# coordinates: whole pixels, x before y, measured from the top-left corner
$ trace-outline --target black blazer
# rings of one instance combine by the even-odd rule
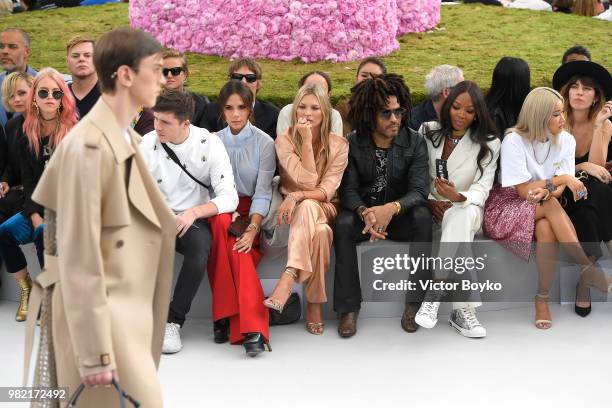
[[[407,127],[402,127],[399,133],[395,138],[388,153],[387,174],[387,184],[385,194],[385,202],[399,201],[401,207],[401,214],[413,207],[426,204],[429,193],[428,151],[424,138],[415,131]],[[341,205],[348,210],[354,211],[361,206],[366,206],[365,199],[376,178],[376,166],[375,151],[376,147],[370,135],[360,135],[354,130],[348,136],[349,146],[348,165],[345,171],[339,190]]]
[[[15,115],[6,123],[6,134],[0,139],[0,181],[7,182],[10,187],[17,186],[22,184],[21,178],[19,142],[24,136],[22,127],[24,122],[24,117],[21,115]]]
[[[276,129],[278,117],[280,109],[271,103],[257,99],[256,100],[254,110],[254,115],[255,119],[252,123],[253,125],[262,130],[276,140]],[[212,132],[216,132],[223,129],[227,126],[221,118],[219,106],[217,102],[211,102],[206,106],[202,121],[198,123],[194,123],[196,126],[204,128]]]
[[[44,153],[49,138],[42,139],[39,149],[38,155],[34,154],[30,148],[27,137],[24,136],[18,141],[23,189],[24,197],[24,203],[22,212],[25,217],[29,219],[32,214],[37,213],[42,217],[44,216],[44,207],[34,202],[31,197],[44,170],[47,162],[51,157]]]
[[[186,89],[186,92],[191,95],[194,101],[194,114],[191,119],[191,123],[197,126],[197,124],[202,122],[206,106],[210,102],[208,98],[205,96],[197,94],[191,91]]]

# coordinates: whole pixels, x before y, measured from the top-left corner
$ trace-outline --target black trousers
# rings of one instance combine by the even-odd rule
[[[357,257],[356,244],[370,239],[370,234],[361,234],[365,224],[354,211],[342,210],[336,219],[334,226],[334,245],[336,260],[334,283],[334,311],[341,313],[354,312],[360,310],[362,299]],[[425,205],[412,208],[400,215],[393,217],[387,228],[387,238],[394,241],[423,243],[426,245],[410,245],[408,254],[412,257],[418,257],[422,254],[427,257],[431,255],[432,227],[432,218],[430,210]],[[431,270],[419,270],[413,275],[415,279],[431,279]],[[411,294],[411,298],[418,298],[423,299],[425,294],[420,288]]]
[[[174,290],[173,296],[170,306],[168,322],[176,323],[182,326],[203,278],[205,274],[211,245],[212,237],[210,227],[207,220],[198,219],[194,223],[183,237],[176,239],[176,251],[183,255],[184,259]]]

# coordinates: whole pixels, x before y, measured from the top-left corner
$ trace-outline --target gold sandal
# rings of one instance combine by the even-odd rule
[[[282,313],[286,300],[285,302],[281,302],[278,300],[271,297],[267,297],[263,302],[264,306],[272,309]],[[286,268],[283,273],[287,274],[291,277],[293,281],[297,281],[298,276],[293,268]],[[290,287],[289,292],[287,299],[288,299],[292,291],[292,287]]]
[[[322,322],[306,322],[306,328],[308,332],[314,335],[322,335],[324,330],[324,323]]]
[[[538,329],[545,330],[552,328],[552,321],[550,318],[546,319],[537,319],[538,312],[537,303],[542,303],[546,305],[547,311],[548,316],[550,316],[550,312],[548,308],[548,304],[549,294],[545,294],[537,293],[535,298],[536,316],[535,325]]]

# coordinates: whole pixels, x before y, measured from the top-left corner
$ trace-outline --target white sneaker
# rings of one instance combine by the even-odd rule
[[[415,322],[422,327],[429,329],[433,328],[436,324],[438,320],[437,316],[440,302],[423,302],[420,307],[419,310],[415,316]]]
[[[180,325],[175,323],[166,323],[164,339],[162,349],[162,353],[167,354],[171,354],[179,352],[183,348],[180,336]]]
[[[461,334],[466,337],[473,338],[482,338],[486,336],[486,329],[481,325],[476,317],[475,309],[471,307],[462,308],[453,310],[449,318],[449,325],[454,328]]]

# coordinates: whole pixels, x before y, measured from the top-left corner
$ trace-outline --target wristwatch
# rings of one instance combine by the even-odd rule
[[[553,193],[555,189],[552,178],[548,178],[550,179],[546,179],[546,189],[547,189],[549,193]]]

